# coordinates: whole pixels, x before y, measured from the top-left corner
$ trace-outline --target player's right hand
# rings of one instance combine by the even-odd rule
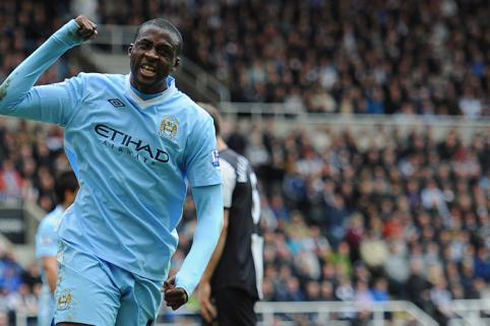
[[[164,298],[167,307],[171,307],[174,311],[178,309],[183,305],[188,302],[189,297],[185,290],[180,287],[176,287],[175,282],[175,275],[171,276],[165,281],[161,290],[164,294]]]
[[[215,319],[217,315],[217,311],[215,307],[211,301],[211,287],[209,282],[201,282],[198,293],[199,293],[200,311],[202,317],[207,323],[211,323]]]
[[[86,17],[82,15],[77,16],[74,21],[78,24],[79,28],[77,32],[78,36],[84,41],[94,38],[98,35],[97,26],[97,25]]]

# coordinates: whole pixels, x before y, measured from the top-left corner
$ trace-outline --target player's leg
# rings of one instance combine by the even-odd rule
[[[80,252],[65,244],[60,244],[60,248],[58,256],[59,266],[59,273],[58,282],[55,295],[55,306],[54,323],[58,326],[88,325],[101,326],[114,326],[116,318],[120,305],[120,292],[112,276],[110,268],[108,264],[94,256]]]
[[[123,276],[119,273],[118,278],[119,285],[125,284],[122,288],[121,305],[116,322],[116,326],[150,326],[154,325],[162,302],[162,294],[161,289],[163,285],[163,281],[156,281],[145,278],[123,271]]]
[[[254,307],[256,300],[243,290],[235,288],[222,288],[215,294],[216,304],[218,314],[217,318],[219,326],[256,326],[257,319],[254,311]]]

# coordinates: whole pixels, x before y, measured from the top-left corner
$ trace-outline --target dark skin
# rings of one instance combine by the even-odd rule
[[[128,51],[128,55],[130,58],[130,68],[131,72],[130,79],[131,85],[143,93],[148,94],[153,94],[162,92],[167,88],[166,79],[178,66],[180,61],[178,54],[180,43],[179,39],[174,32],[154,25],[146,25],[141,28],[135,42],[130,45]]]
[[[79,25],[79,29],[77,32],[78,36],[84,41],[94,38],[98,35],[97,26],[94,22],[90,21],[86,16],[81,15],[75,18],[75,22]]]
[[[143,93],[152,94],[162,92],[167,88],[166,79],[171,72],[175,71],[179,64],[180,60],[178,56],[179,40],[177,36],[172,32],[153,25],[143,26],[140,31],[134,43],[129,46],[128,53],[130,60],[131,77],[130,79],[131,85]],[[166,302],[166,306],[170,307],[174,310],[178,309],[188,301],[188,296],[186,292],[183,288],[175,287],[175,277],[171,276],[164,284],[162,290]],[[79,26],[78,35],[84,41],[97,37],[97,25],[84,16],[78,16],[75,20]],[[55,324],[58,326],[94,326],[80,323],[63,322]],[[141,68],[144,64],[146,69]]]
[[[166,302],[166,306],[172,308],[172,310],[176,310],[186,303],[187,303],[188,299],[188,295],[184,289],[179,287],[175,288],[175,273],[174,275],[170,275],[168,279],[164,283],[163,287],[161,291],[164,292],[164,298]]]
[[[143,93],[150,94],[159,93],[163,91],[167,88],[166,80],[169,74],[173,72],[178,67],[180,60],[178,56],[178,50],[180,46],[180,41],[176,34],[172,31],[166,30],[154,25],[142,26],[134,43],[129,46],[128,53],[130,60],[131,75],[130,79],[131,85]],[[188,301],[188,296],[185,290],[179,287],[175,287],[175,276],[171,276],[164,283],[162,290],[166,302],[166,306],[170,307],[175,311]],[[145,69],[145,66],[150,66],[151,70]]]

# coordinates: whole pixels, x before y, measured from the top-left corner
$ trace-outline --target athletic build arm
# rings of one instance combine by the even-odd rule
[[[197,224],[191,249],[184,261],[182,267],[175,277],[168,280],[164,286],[166,305],[172,307],[173,311],[177,309],[182,305],[185,304],[199,282],[204,271],[217,244],[223,223],[223,209],[222,188],[220,184],[211,186],[195,187],[191,188],[196,207],[197,217]]]
[[[218,243],[215,249],[207,267],[201,279],[199,286],[199,293],[200,309],[202,317],[208,322],[210,323],[217,313],[216,309],[211,302],[211,290],[210,281],[213,275],[217,265],[221,258],[225,246],[227,235],[228,226],[229,218],[229,210],[225,208],[224,213],[224,222],[223,226]]]
[[[58,275],[58,268],[57,261],[55,257],[43,257],[41,260],[43,270],[44,270],[46,277],[47,282],[49,286],[51,293],[54,294],[56,287]]]
[[[62,87],[57,84],[45,86],[33,87],[41,75],[62,55],[69,49],[78,45],[83,41],[96,35],[97,33],[95,24],[83,16],[79,16],[75,20],[71,20],[55,33],[43,44],[18,66],[6,79],[0,87],[0,114],[54,123],[63,124],[67,106],[72,104],[73,99],[66,86]]]
[[[202,316],[207,322],[211,323],[213,319],[217,314],[216,308],[214,306],[211,301],[211,280],[217,266],[223,254],[228,233],[229,215],[232,204],[233,193],[236,185],[236,175],[235,171],[225,160],[221,160],[220,164],[221,168],[222,185],[224,210],[224,224],[218,244],[204,273],[199,286],[199,291],[200,311]],[[221,137],[217,138],[218,147],[223,151],[227,147]]]
[[[56,227],[49,220],[49,218],[44,218],[41,222],[38,227],[35,238],[36,256],[40,263],[45,276],[46,281],[50,289],[51,293],[54,293],[56,287],[57,281],[58,269],[56,256],[57,254],[57,250],[58,238],[56,234]]]
[[[204,282],[210,282],[211,278],[218,263],[221,258],[225,245],[226,241],[228,224],[229,216],[229,210],[225,208],[224,213],[223,227],[219,238],[218,243],[214,251],[207,267],[203,274],[201,279],[201,283]]]

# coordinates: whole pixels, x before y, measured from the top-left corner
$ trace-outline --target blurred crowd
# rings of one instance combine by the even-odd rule
[[[260,180],[262,200],[262,224],[265,241],[265,261],[264,300],[281,301],[312,301],[331,300],[354,301],[367,308],[378,301],[394,299],[410,300],[441,322],[452,316],[451,299],[490,298],[490,130],[475,134],[469,142],[463,143],[457,131],[451,130],[439,141],[434,138],[430,129],[414,131],[404,134],[395,129],[375,128],[369,132],[344,131],[339,133],[328,130],[314,132],[315,143],[311,134],[298,129],[280,138],[269,123],[266,128],[254,127],[245,133],[233,132],[228,136],[228,144],[251,159]],[[188,248],[194,224],[192,201],[189,203],[181,232],[181,248]],[[183,253],[176,255],[178,266]],[[345,313],[339,317],[355,317]]]
[[[16,316],[17,312],[23,312],[30,315],[36,315],[38,307],[38,300],[41,289],[41,279],[38,267],[34,263],[24,268],[17,262],[11,251],[0,248],[0,326],[16,326]]]
[[[67,19],[71,18],[70,13],[69,1],[63,1],[49,0],[43,1],[21,0],[17,1],[13,0],[1,0],[0,6],[0,84],[8,75],[25,57],[31,53],[45,41],[51,34],[65,23]],[[66,60],[62,58],[49,69],[40,79],[38,84],[43,84],[57,82],[64,79],[70,73],[70,69],[67,64]]]
[[[57,204],[54,189],[55,176],[64,171],[71,169],[63,150],[63,133],[61,128],[53,126],[49,127],[30,124],[24,121],[14,123],[13,121],[0,118],[0,205],[19,204],[24,202],[37,203],[44,212],[50,212]],[[12,253],[11,248],[4,248],[0,246],[0,326],[15,325],[15,314],[17,310],[32,314],[37,312],[37,301],[40,289],[40,273],[35,261],[27,266],[21,266]]]
[[[441,114],[461,114],[471,119],[490,115],[490,63],[488,23],[490,8],[486,0],[421,0],[417,1],[385,0],[368,1],[284,0],[267,1],[249,0],[171,1],[125,0],[126,6],[100,0],[96,18],[103,24],[138,24],[145,20],[160,16],[170,18],[182,30],[185,42],[184,54],[219,79],[231,89],[232,101],[247,102],[285,102],[289,111],[360,113],[397,113],[430,115]]]
[[[280,0],[271,1],[241,0],[173,1],[125,0],[124,3],[96,0],[46,1],[22,0],[3,0],[0,6],[0,82],[29,53],[67,20],[82,12],[101,24],[126,24],[137,25],[146,20],[157,17],[165,17],[175,22],[183,34],[185,42],[183,51],[185,55],[229,87],[234,102],[283,102],[287,111],[291,112],[391,114],[395,113],[433,115],[463,115],[469,119],[490,115],[490,54],[486,49],[490,47],[487,18],[490,14],[490,8],[485,0],[423,0],[417,1],[383,0],[370,1]],[[62,59],[39,83],[53,82],[73,73]]]
[[[61,128],[53,127],[32,126],[24,122],[16,123],[10,128],[11,121],[1,118],[0,123],[0,204],[17,204],[25,201],[37,203],[46,212],[51,211],[56,204],[54,189],[54,176],[60,172],[70,168],[63,152],[63,134]],[[28,55],[65,22],[66,14],[69,10],[67,2],[55,1],[20,1],[2,0],[0,6],[0,83]],[[15,325],[15,311],[22,311],[33,314],[37,311],[37,301],[40,288],[40,278],[39,269],[35,262],[27,266],[21,266],[9,248],[0,248],[0,325]],[[40,78],[39,84],[53,83],[62,80],[66,75],[71,73],[66,60],[62,58]]]
[[[323,131],[313,136],[300,129],[281,136],[272,129],[253,126],[251,130],[232,129],[227,139],[230,146],[250,159],[260,179],[262,200],[262,227],[265,240],[265,262],[264,299],[274,301],[333,300],[354,301],[367,307],[375,302],[396,299],[410,300],[443,322],[453,315],[449,304],[453,298],[490,298],[490,133],[484,130],[465,143],[456,130],[449,131],[442,140],[436,140],[430,130],[419,130],[404,134],[395,129],[376,128],[364,133]],[[97,9],[90,0],[70,3],[89,7],[100,23],[137,24],[162,12],[182,29],[186,41],[184,53],[229,86],[235,101],[283,102],[287,110],[316,112],[434,114],[462,114],[471,119],[489,114],[490,70],[488,66],[490,35],[486,30],[490,7],[482,0],[396,1],[328,1],[161,1],[127,0],[128,7],[100,1]],[[0,203],[36,202],[46,213],[55,207],[54,176],[70,168],[63,151],[63,134],[60,128],[0,119]],[[69,1],[23,1],[1,0],[0,8],[0,81],[70,16]],[[4,325],[2,312],[34,309],[39,287],[39,272],[36,266],[21,267],[9,251],[0,250],[0,325]],[[190,243],[195,223],[192,201],[188,199],[180,232],[180,246],[173,263],[178,267]],[[65,60],[61,60],[41,78],[40,84],[54,82],[74,73]],[[370,316],[342,314],[338,318],[366,318]]]
[[[464,142],[457,130],[449,130],[442,139],[436,140],[430,128],[413,130],[407,133],[392,128],[376,127],[368,131],[320,129],[311,134],[299,128],[283,135],[268,124],[266,129],[253,124],[249,129],[232,125],[226,140],[231,147],[247,156],[256,170],[261,186],[262,230],[265,241],[265,261],[264,300],[278,301],[333,300],[354,301],[367,307],[377,301],[404,299],[412,301],[431,314],[444,320],[452,316],[450,301],[454,299],[490,298],[490,130],[483,130]],[[57,127],[45,127],[24,122],[12,123],[0,118],[0,202],[36,201],[46,213],[56,204],[53,189],[55,175],[70,168],[62,149],[62,130]],[[39,271],[34,265],[23,269],[8,251],[0,257],[0,312],[18,304],[27,307],[36,298]],[[174,259],[174,267],[178,268],[191,242],[195,221],[193,202],[188,199],[180,229],[180,245]],[[348,314],[338,318],[354,318]]]

